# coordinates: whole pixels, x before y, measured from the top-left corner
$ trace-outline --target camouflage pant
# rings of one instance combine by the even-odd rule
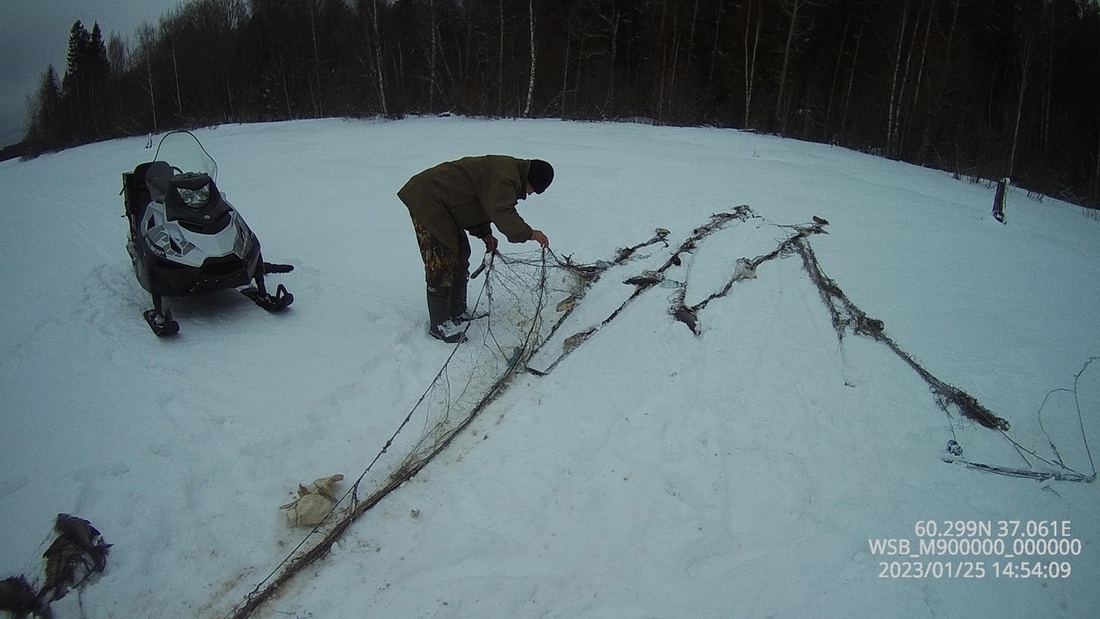
[[[412,220],[425,270],[426,283],[430,289],[450,288],[460,283],[464,284],[468,277],[471,249],[466,233],[459,229],[456,238],[460,252],[456,253],[434,236],[414,218]]]

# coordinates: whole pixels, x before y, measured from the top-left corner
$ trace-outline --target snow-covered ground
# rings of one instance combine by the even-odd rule
[[[925,381],[885,345],[850,332],[841,343],[798,255],[771,260],[701,312],[699,336],[669,315],[670,287],[648,289],[545,376],[523,373],[437,459],[353,525],[328,556],[305,569],[255,614],[260,617],[1088,617],[1100,610],[1100,497],[1096,484],[1007,477],[943,462],[947,440],[958,439],[967,460],[1002,467],[1052,470],[1029,452],[1093,475],[1088,447],[1100,448],[1100,363],[1085,365],[1100,353],[1100,222],[1073,205],[1011,193],[1004,226],[991,217],[992,189],[937,172],[830,147],[724,130],[539,121],[426,118],[392,122],[327,120],[222,127],[195,132],[220,165],[219,185],[260,237],[267,260],[297,267],[269,281],[286,284],[297,300],[284,314],[269,315],[235,292],[169,301],[182,330],[170,340],[153,337],[140,315],[151,303],[132,275],[125,240],[120,174],[152,156],[144,137],[92,145],[0,167],[0,578],[22,574],[39,584],[57,513],[87,517],[112,545],[106,573],[53,605],[55,617],[225,617],[273,572],[309,531],[288,526],[280,506],[292,500],[298,484],[337,473],[357,479],[429,386],[452,349],[426,336],[422,270],[407,213],[394,194],[410,175],[441,161],[489,152],[547,159],[558,171],[551,189],[520,204],[520,213],[575,262],[593,263],[669,229],[669,248],[657,243],[600,279],[574,312],[598,322],[634,289],[621,280],[657,266],[710,215],[747,204],[757,216],[709,236],[676,273],[691,304],[721,286],[736,259],[768,253],[794,225],[825,217],[829,234],[808,239],[825,273],[930,373],[972,395],[1012,425],[1006,436],[938,408]],[[941,535],[957,522],[991,525],[990,543],[1022,544],[1028,533],[1060,534],[1067,556],[886,556],[872,553],[870,539],[905,539],[917,550],[930,520]],[[505,253],[536,249],[504,244]]]

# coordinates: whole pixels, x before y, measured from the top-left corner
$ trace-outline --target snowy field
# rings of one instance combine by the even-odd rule
[[[841,341],[797,254],[769,261],[700,312],[698,336],[669,314],[670,287],[649,288],[544,376],[523,373],[424,470],[359,519],[328,555],[301,572],[253,615],[266,618],[425,617],[483,618],[784,617],[1091,617],[1100,609],[1100,495],[1097,484],[1006,476],[944,461],[948,440],[960,442],[965,460],[1003,468],[1095,475],[1090,448],[1100,454],[1100,355],[1100,221],[1073,205],[1010,193],[1005,226],[991,216],[993,189],[944,174],[836,148],[725,130],[563,122],[426,118],[392,122],[329,120],[219,127],[195,132],[220,167],[218,184],[260,237],[266,260],[295,265],[294,273],[269,277],[293,291],[296,301],[284,314],[267,314],[235,291],[169,301],[182,332],[156,339],[140,316],[151,302],[134,277],[126,249],[120,174],[151,157],[146,138],[116,140],[0,166],[0,578],[22,574],[39,585],[58,512],[86,517],[112,545],[105,573],[52,605],[56,618],[226,617],[279,566],[310,531],[289,527],[282,509],[302,483],[338,473],[356,480],[395,431],[452,351],[426,335],[423,274],[408,215],[394,194],[412,174],[442,161],[489,152],[549,160],[558,172],[548,192],[520,203],[520,213],[577,263],[596,263],[667,228],[669,245],[654,244],[600,279],[576,308],[576,320],[600,321],[634,290],[622,280],[659,265],[711,215],[747,204],[756,216],[710,235],[676,272],[690,303],[721,287],[735,261],[771,252],[793,225],[826,218],[828,233],[808,238],[823,271],[901,347],[934,376],[965,391],[1012,425],[1006,435],[939,408],[926,382],[886,345],[848,331]],[[990,524],[989,542],[1036,549],[1035,536],[1072,552],[1064,556],[959,555],[939,533],[961,533],[951,523]],[[915,551],[899,556],[873,552],[870,540],[908,540]],[[912,558],[922,542],[954,550]],[[504,253],[538,249],[502,243]]]

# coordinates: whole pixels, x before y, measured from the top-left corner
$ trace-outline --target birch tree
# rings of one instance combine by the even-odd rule
[[[750,119],[755,82],[755,75],[757,63],[757,52],[759,44],[762,21],[761,12],[758,11],[754,20],[752,10],[756,2],[749,0],[746,7],[745,29],[743,38],[744,52],[744,91],[745,95],[744,112],[744,127],[750,127]]]
[[[529,33],[530,61],[529,76],[526,100],[522,114],[523,117],[529,117],[532,104],[534,90],[536,71],[536,22],[534,4],[534,0],[528,0],[529,16]]]

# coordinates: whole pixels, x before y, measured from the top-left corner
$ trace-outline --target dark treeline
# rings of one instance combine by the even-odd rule
[[[339,116],[362,117],[449,112],[490,117],[556,117],[585,120],[638,119],[660,124],[736,127],[843,146],[970,176],[1012,178],[1016,184],[1083,204],[1100,205],[1100,13],[1096,0],[193,0],[125,40],[114,34],[105,43],[98,26],[73,25],[64,75],[49,67],[30,106],[26,141],[34,154],[103,138],[223,123]]]

